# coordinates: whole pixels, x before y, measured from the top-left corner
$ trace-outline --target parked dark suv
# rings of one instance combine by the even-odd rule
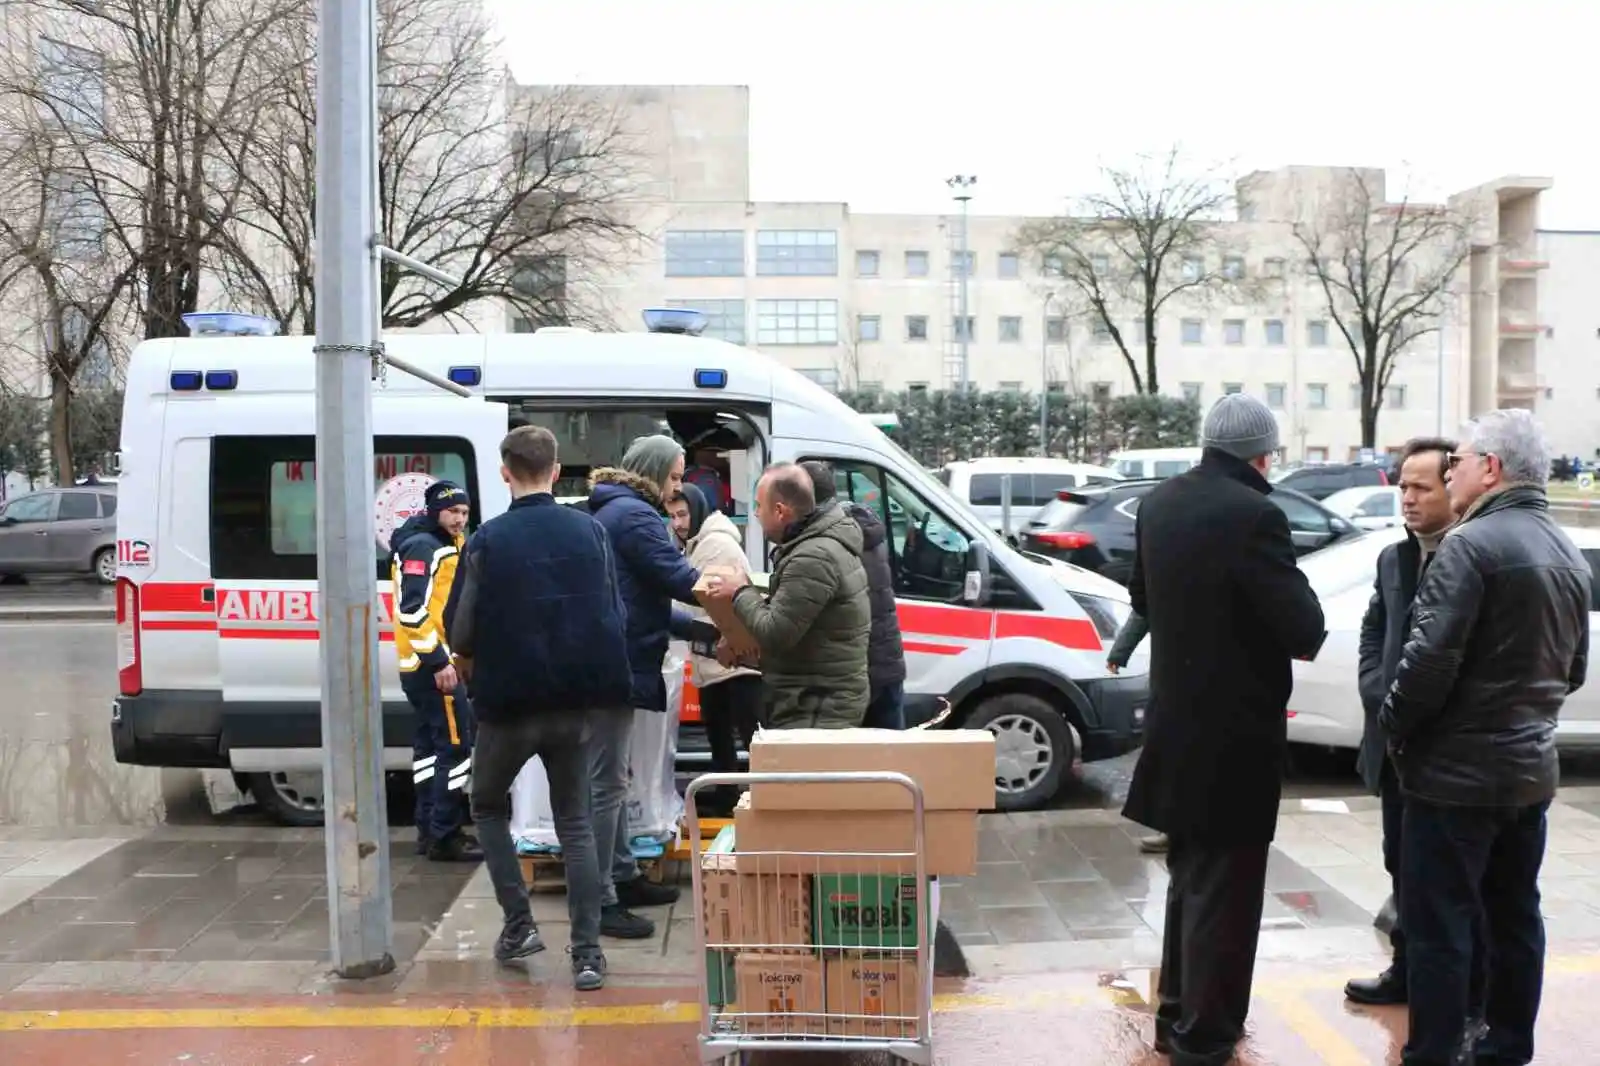
[[[1021,550],[1055,558],[1096,572],[1126,585],[1134,556],[1134,521],[1141,499],[1159,484],[1160,480],[1143,480],[1059,492],[1056,499],[1035,514],[1018,536]],[[1286,513],[1299,556],[1362,533],[1358,527],[1295,490],[1284,488],[1276,484],[1268,497]]]
[[[1334,493],[1345,489],[1387,485],[1391,483],[1385,466],[1375,463],[1323,463],[1304,466],[1290,471],[1275,481],[1275,485],[1286,487],[1318,501],[1325,499]]]

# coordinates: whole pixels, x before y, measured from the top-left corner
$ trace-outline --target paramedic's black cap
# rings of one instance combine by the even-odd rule
[[[441,480],[429,485],[423,494],[428,516],[436,519],[443,511],[457,506],[470,505],[470,498],[466,490],[455,483]]]

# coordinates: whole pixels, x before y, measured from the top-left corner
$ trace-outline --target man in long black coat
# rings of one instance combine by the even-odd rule
[[[1232,1056],[1248,1011],[1270,844],[1274,836],[1286,753],[1286,709],[1292,686],[1291,659],[1313,657],[1325,636],[1320,604],[1298,567],[1285,513],[1270,501],[1266,472],[1279,441],[1276,420],[1264,404],[1240,393],[1224,396],[1208,413],[1202,430],[1203,459],[1195,469],[1167,481],[1147,495],[1137,514],[1137,549],[1129,586],[1133,610],[1147,619],[1151,637],[1151,703],[1144,743],[1123,815],[1170,837],[1168,890],[1156,1031],[1156,1049],[1172,1054],[1175,1066],[1219,1066]]]

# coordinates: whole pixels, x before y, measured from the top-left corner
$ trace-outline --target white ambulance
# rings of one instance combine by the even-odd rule
[[[1140,744],[1148,691],[1142,654],[1117,677],[1105,671],[1105,648],[1128,613],[1126,591],[1091,572],[1016,552],[883,433],[816,384],[752,349],[684,333],[605,333],[551,327],[529,334],[387,337],[392,354],[473,391],[465,400],[391,368],[374,393],[374,578],[382,619],[385,765],[404,772],[411,762],[411,714],[399,688],[390,629],[387,533],[419,505],[421,487],[438,477],[463,483],[474,501],[473,526],[505,509],[509,501],[499,474],[498,445],[510,420],[550,427],[559,439],[564,477],[556,495],[582,495],[588,470],[614,462],[637,435],[668,431],[687,443],[691,461],[718,465],[737,521],[750,514],[755,478],[772,461],[822,459],[834,464],[841,495],[877,509],[888,526],[907,661],[907,719],[930,720],[948,699],[954,723],[986,727],[998,736],[997,794],[1005,810],[1040,806],[1057,792],[1075,761],[1113,756]],[[118,528],[119,693],[111,715],[116,758],[129,764],[229,769],[265,809],[287,823],[316,824],[321,818],[313,338],[233,336],[144,341],[129,360],[121,447]],[[744,522],[751,564],[762,570],[767,548],[757,522]]]

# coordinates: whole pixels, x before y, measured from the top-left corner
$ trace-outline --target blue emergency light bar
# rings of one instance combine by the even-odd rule
[[[173,391],[198,391],[202,388],[204,377],[201,371],[173,371],[170,376],[170,386]]]
[[[714,389],[721,389],[727,386],[727,371],[723,369],[696,369],[694,373],[694,383],[697,388]]]
[[[278,333],[279,325],[275,320],[265,317],[233,312],[193,312],[181,316],[191,335],[273,336]]]
[[[452,383],[466,387],[477,387],[481,381],[481,368],[474,366],[455,366],[448,370],[448,378]]]
[[[707,317],[702,311],[686,308],[649,308],[642,311],[642,315],[648,332],[655,333],[699,336],[707,326]]]

